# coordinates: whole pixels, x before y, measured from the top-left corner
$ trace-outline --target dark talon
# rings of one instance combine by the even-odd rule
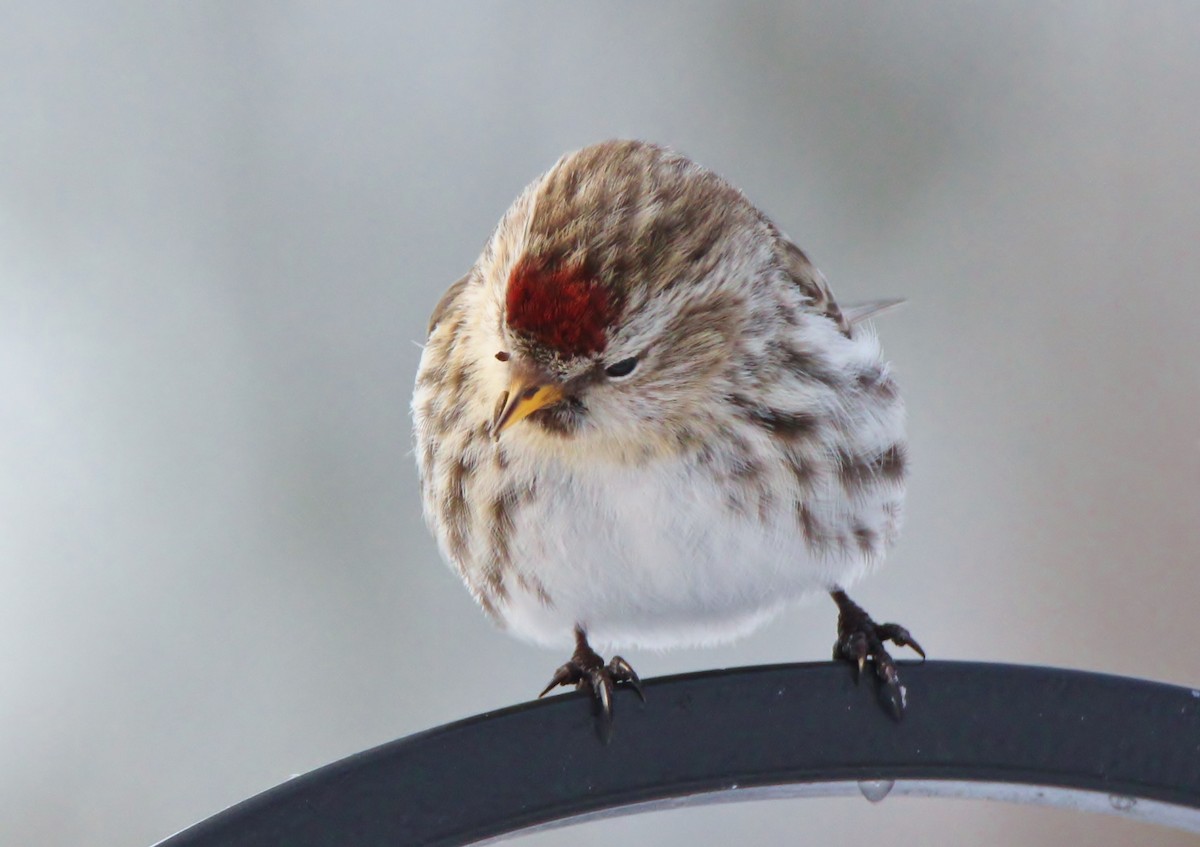
[[[613,656],[608,666],[608,670],[614,682],[625,682],[630,685],[643,703],[646,701],[640,678],[629,663],[620,656]]]
[[[908,646],[921,656],[923,661],[926,657],[925,652],[905,627],[892,623],[876,624],[877,634],[881,641],[891,641],[898,646]]]
[[[574,684],[578,690],[589,689],[598,708],[598,729],[602,739],[607,743],[611,736],[613,690],[615,685],[625,683],[632,687],[644,703],[645,699],[640,679],[628,662],[617,655],[605,666],[602,658],[591,649],[581,628],[575,627],[576,649],[570,660],[556,670],[550,682],[538,696],[542,697],[556,687]]]
[[[868,657],[873,662],[876,677],[880,682],[879,696],[892,715],[898,720],[902,717],[904,709],[904,694],[895,663],[884,646],[888,640],[900,647],[909,646],[925,660],[925,652],[905,628],[893,623],[878,624],[842,591],[838,589],[830,593],[839,609],[838,637],[833,650],[834,659],[849,661],[856,666],[855,680],[857,684]]]
[[[603,668],[591,672],[591,686],[599,706],[601,714],[606,722],[611,722],[612,714],[612,698],[613,686],[610,676],[604,672]]]
[[[862,632],[850,632],[843,638],[839,637],[839,641],[834,645],[834,660],[844,659],[855,664],[855,684],[859,682],[868,656],[870,651],[867,636]]]
[[[571,664],[564,664],[557,669],[548,685],[539,693],[538,699],[543,697],[554,688],[561,685],[568,685],[578,681],[574,678],[578,670],[572,668]]]

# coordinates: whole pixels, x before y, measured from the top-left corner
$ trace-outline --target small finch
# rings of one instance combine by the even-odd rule
[[[413,397],[416,450],[425,515],[443,553],[487,614],[503,628],[534,643],[575,649],[542,694],[561,684],[590,689],[607,721],[615,683],[642,689],[632,666],[618,656],[606,663],[592,648],[661,648],[719,643],[745,635],[797,600],[829,593],[840,610],[834,656],[862,668],[870,659],[884,700],[899,717],[904,697],[886,641],[924,653],[904,627],[875,623],[843,590],[879,562],[900,529],[906,477],[906,441],[902,400],[866,318],[899,301],[839,308],[818,269],[744,195],[718,176],[667,148],[636,141],[606,141],[565,156],[516,198],[470,271],[449,288],[433,312]]]

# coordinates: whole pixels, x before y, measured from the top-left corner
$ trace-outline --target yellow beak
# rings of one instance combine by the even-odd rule
[[[504,430],[514,425],[538,410],[551,405],[563,399],[565,395],[561,388],[552,384],[531,384],[528,380],[518,376],[512,380],[501,410],[492,424],[492,437],[497,440]]]

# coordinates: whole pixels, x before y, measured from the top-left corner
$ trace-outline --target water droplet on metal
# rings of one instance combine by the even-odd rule
[[[857,783],[860,791],[867,800],[873,803],[879,803],[888,796],[895,784],[895,780],[861,780]]]
[[[1135,806],[1137,802],[1136,798],[1123,795],[1114,795],[1109,795],[1109,802],[1113,809],[1123,812],[1129,811]]]

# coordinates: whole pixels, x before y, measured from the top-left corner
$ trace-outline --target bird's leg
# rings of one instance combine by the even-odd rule
[[[875,673],[881,685],[880,694],[896,719],[901,718],[904,707],[904,700],[895,663],[883,645],[890,640],[897,646],[909,646],[924,659],[926,653],[905,628],[893,623],[878,624],[839,587],[829,593],[839,608],[838,637],[833,649],[833,659],[851,662],[856,666],[856,681],[869,658],[873,662]]]
[[[589,645],[582,627],[576,626],[575,631],[576,648],[570,660],[558,668],[550,682],[540,694],[540,698],[556,687],[574,684],[580,690],[590,690],[600,711],[600,716],[606,725],[611,722],[612,710],[612,695],[614,686],[619,683],[628,683],[644,702],[644,697],[639,677],[627,661],[616,655],[607,664]]]

